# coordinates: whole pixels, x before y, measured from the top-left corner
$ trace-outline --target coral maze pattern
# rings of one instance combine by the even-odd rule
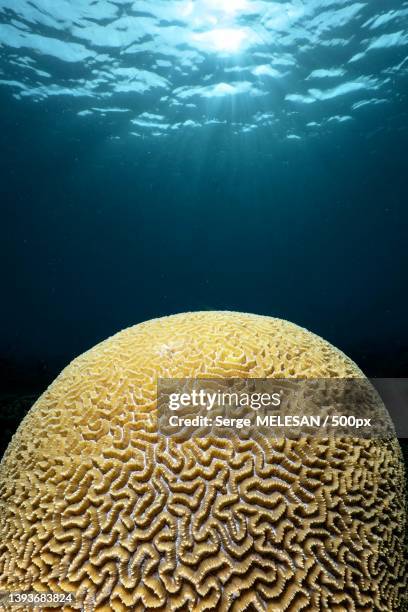
[[[14,437],[0,467],[0,589],[75,592],[77,603],[63,609],[134,611],[262,611],[401,611],[406,610],[407,573],[404,558],[405,501],[404,469],[397,440],[329,439],[268,440],[264,435],[255,440],[207,438],[177,443],[158,434],[155,416],[157,376],[184,377],[362,376],[360,370],[343,354],[309,332],[282,320],[231,313],[195,313],[154,320],[123,331],[72,362],[33,407]]]

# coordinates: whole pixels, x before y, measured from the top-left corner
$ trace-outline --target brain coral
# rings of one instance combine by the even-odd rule
[[[327,438],[232,440],[212,438],[191,440],[178,444],[159,435],[150,417],[155,410],[157,377],[362,377],[360,370],[343,354],[313,334],[286,321],[253,315],[225,312],[197,312],[153,320],[120,332],[73,361],[34,405],[15,435],[0,465],[0,589],[71,592],[88,605],[72,604],[64,609],[155,611],[299,611],[406,611],[407,576],[404,559],[405,499],[404,470],[398,440]]]

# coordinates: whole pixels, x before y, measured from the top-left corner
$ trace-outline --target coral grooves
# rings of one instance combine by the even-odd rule
[[[352,611],[401,612],[406,609],[407,576],[404,555],[404,530],[406,525],[404,468],[398,441],[337,438],[268,439],[265,435],[250,440],[213,438],[193,439],[179,443],[158,433],[155,418],[157,377],[257,378],[268,377],[362,377],[361,372],[345,355],[312,333],[280,319],[227,312],[197,312],[149,321],[117,334],[73,361],[35,404],[18,429],[0,465],[0,590],[73,592],[77,602],[63,608],[102,611],[163,612],[180,611]]]

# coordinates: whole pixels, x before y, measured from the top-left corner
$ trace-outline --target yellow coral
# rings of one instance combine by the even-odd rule
[[[403,551],[404,509],[404,471],[399,446],[396,440],[331,439],[269,440],[264,436],[256,440],[233,442],[218,438],[189,440],[179,444],[160,435],[150,417],[155,414],[157,377],[361,377],[361,372],[345,355],[312,333],[280,319],[228,312],[197,312],[161,318],[132,327],[103,342],[71,363],[35,404],[14,437],[0,465],[0,590],[74,592],[78,601],[65,609],[80,609],[85,601],[88,610],[143,611],[331,610],[403,611],[407,582]]]

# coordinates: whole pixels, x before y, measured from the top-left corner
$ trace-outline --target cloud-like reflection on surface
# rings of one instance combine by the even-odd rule
[[[74,112],[87,121],[103,113],[129,123],[129,133],[133,133],[164,135],[191,128],[227,125],[236,132],[270,128],[276,136],[296,140],[335,126],[356,120],[371,108],[391,102],[394,96],[401,96],[408,73],[408,2],[393,0],[381,7],[376,3],[330,0],[289,0],[282,2],[261,0],[67,0],[0,0],[0,40],[3,56],[0,85],[9,88],[16,99],[31,98],[39,103],[62,95],[76,100]],[[346,122],[337,118],[348,117]]]

